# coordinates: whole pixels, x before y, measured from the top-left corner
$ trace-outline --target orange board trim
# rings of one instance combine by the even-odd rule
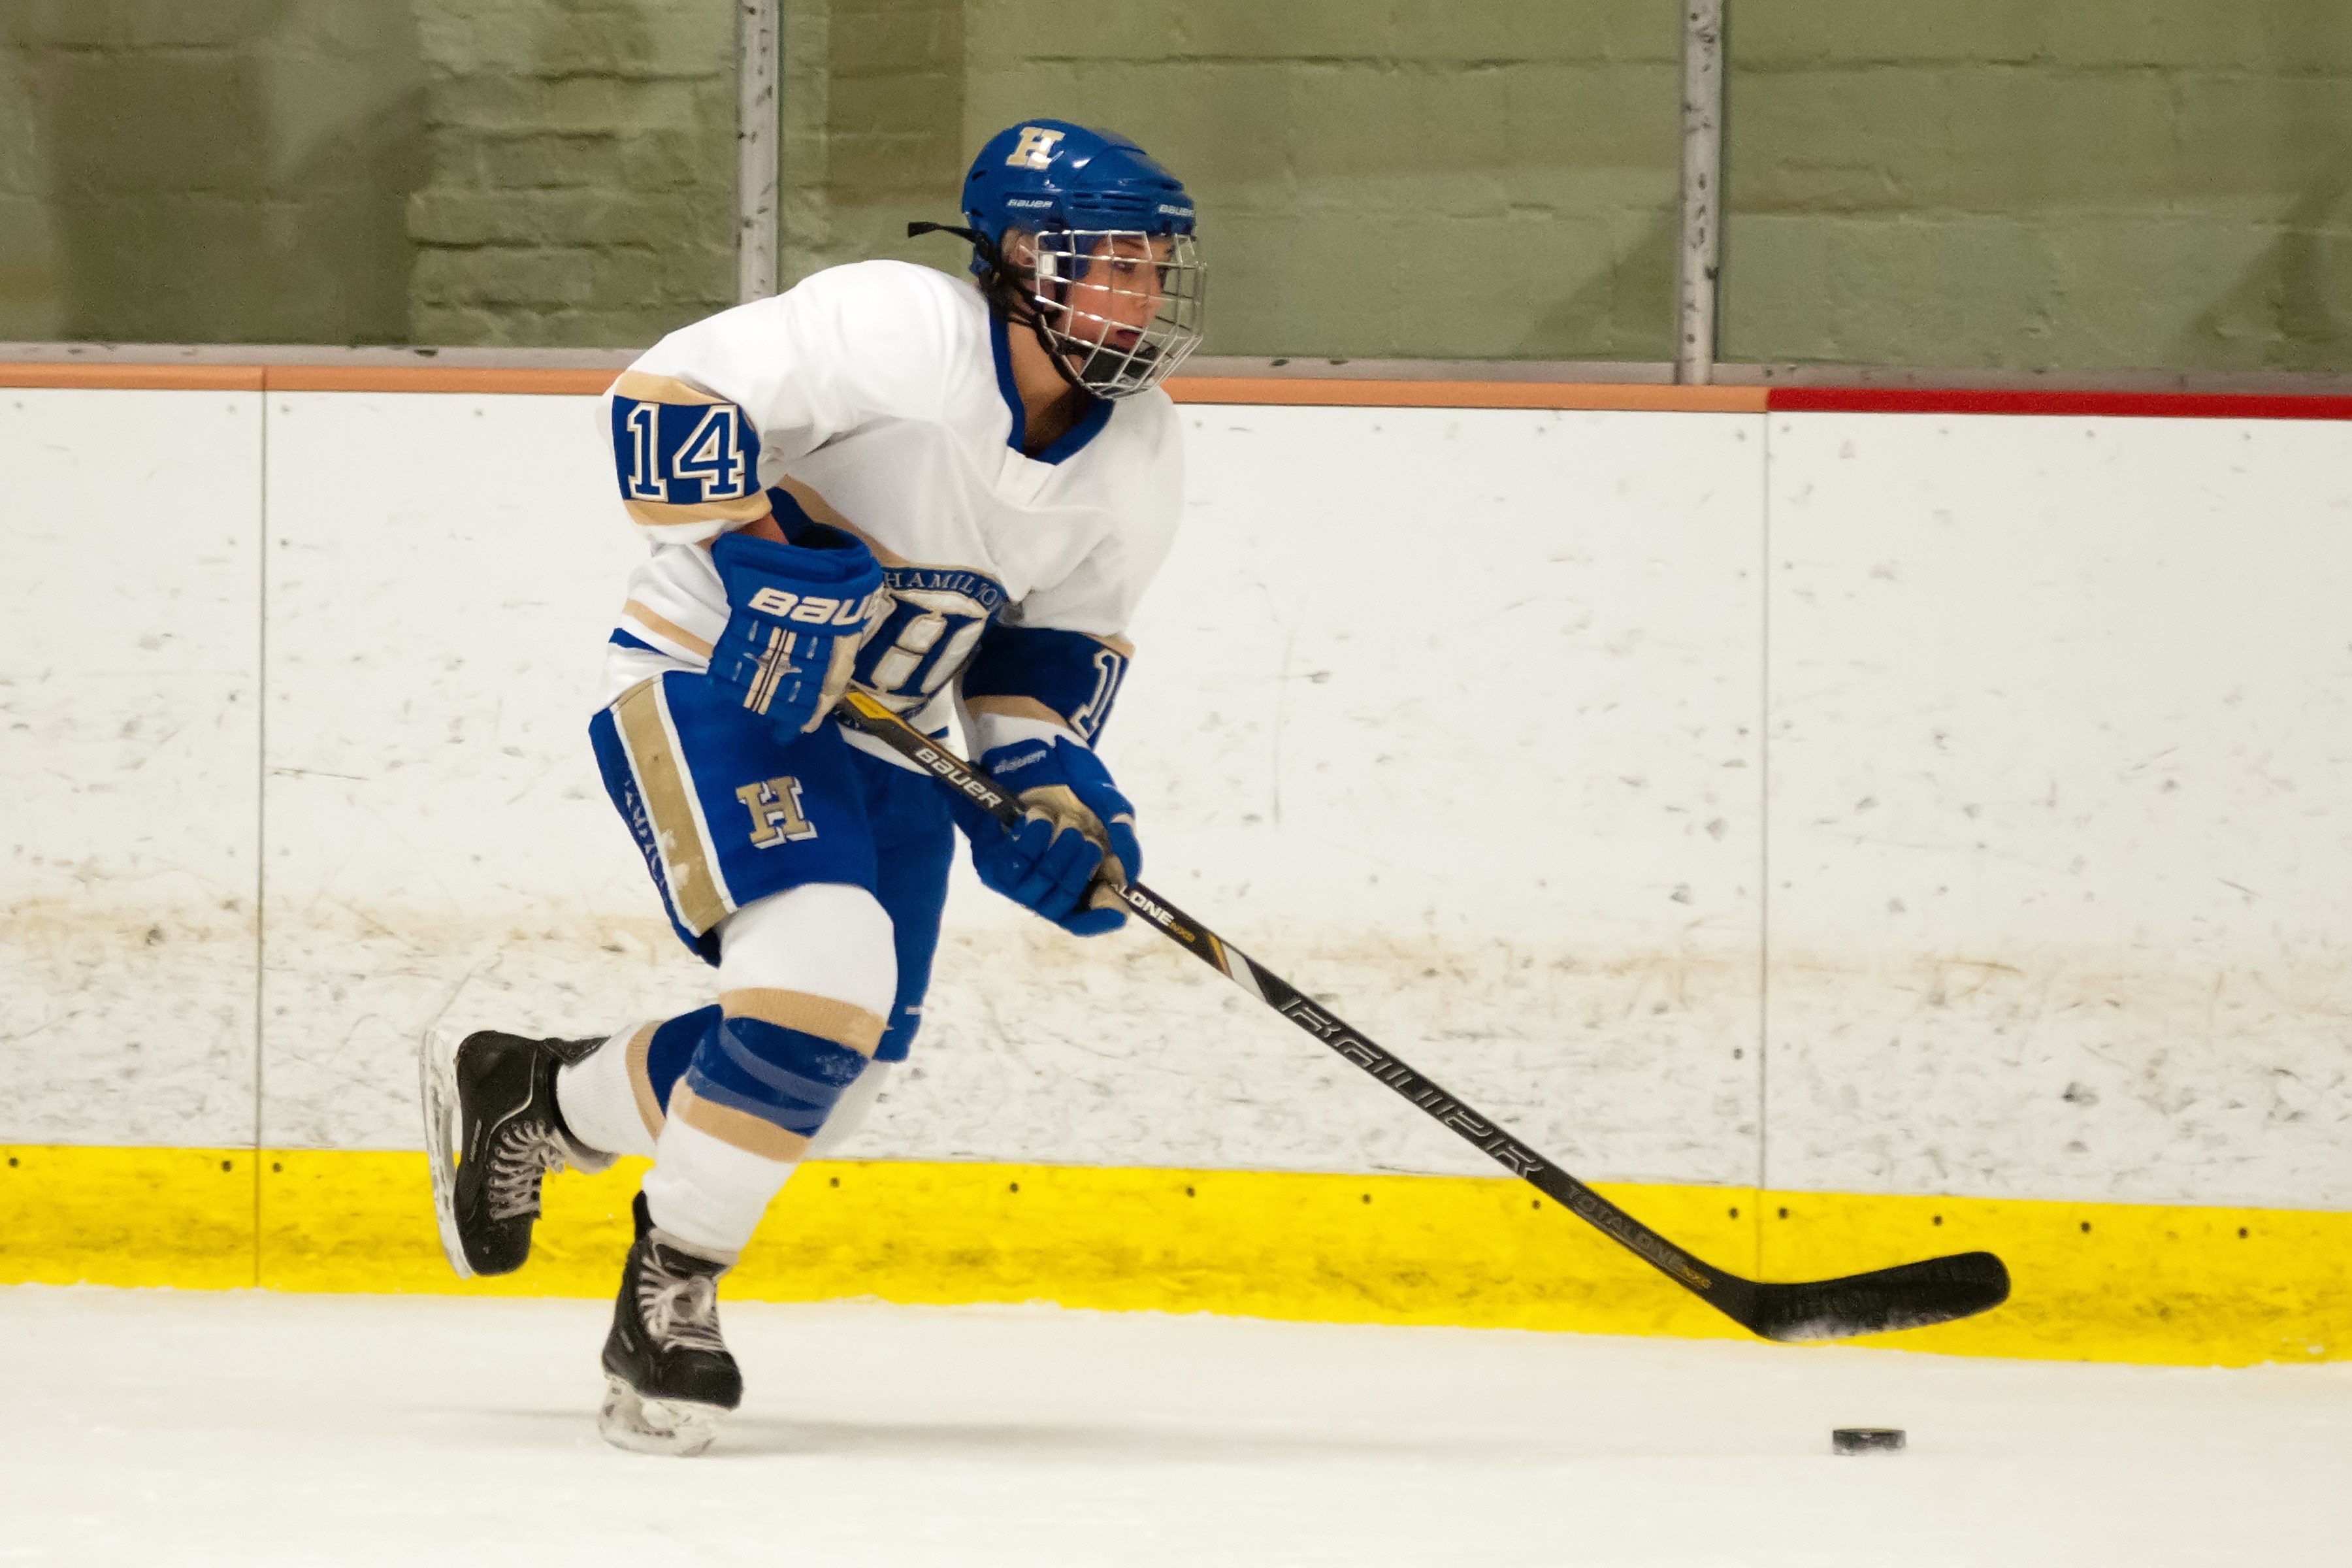
[[[153,364],[118,365],[73,363],[0,363],[0,388],[73,388],[258,392],[264,390],[264,371],[258,366]]]
[[[273,392],[318,392],[599,395],[617,378],[618,371],[484,367],[176,364],[122,364],[79,363],[0,363],[0,387]]]
[[[591,370],[433,366],[342,367],[312,365],[268,367],[265,374],[268,391],[305,392],[415,393],[601,396],[623,373],[615,370]]]

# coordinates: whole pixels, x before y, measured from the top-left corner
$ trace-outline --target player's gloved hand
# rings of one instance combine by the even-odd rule
[[[1025,816],[1017,829],[1009,831],[976,805],[958,800],[955,816],[971,843],[974,867],[984,884],[1077,936],[1098,935],[1124,924],[1122,909],[1089,907],[1088,896],[1097,880],[1118,886],[1139,873],[1142,859],[1132,807],[1093,752],[1071,740],[1057,738],[1050,743],[1035,739],[993,749],[979,759],[983,770],[1015,792]]]
[[[789,741],[817,727],[848,686],[862,637],[886,604],[883,572],[868,548],[854,536],[824,524],[802,526],[790,544],[732,531],[715,541],[710,552],[726,590],[730,616],[714,648],[709,672],[711,679],[737,695],[744,707],[766,717],[780,738]]]

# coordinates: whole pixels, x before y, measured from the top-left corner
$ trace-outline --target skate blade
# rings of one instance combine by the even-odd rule
[[[677,1457],[693,1457],[706,1450],[715,1439],[719,1419],[725,1412],[719,1406],[696,1402],[644,1398],[624,1380],[608,1374],[608,1384],[598,1422],[600,1434],[612,1445],[632,1452]]]
[[[459,1279],[472,1279],[476,1273],[466,1258],[455,1212],[456,1151],[459,1135],[460,1107],[456,1077],[457,1037],[434,1026],[420,1036],[418,1049],[420,1093],[432,1193],[440,1243],[448,1262]]]

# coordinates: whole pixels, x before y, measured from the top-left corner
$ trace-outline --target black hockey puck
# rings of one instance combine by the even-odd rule
[[[1906,1447],[1906,1432],[1898,1428],[1857,1427],[1834,1429],[1832,1433],[1832,1452],[1842,1455],[1850,1455],[1898,1452]]]

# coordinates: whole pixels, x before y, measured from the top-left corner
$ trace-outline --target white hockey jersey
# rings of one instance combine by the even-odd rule
[[[878,260],[828,268],[782,295],[728,310],[668,335],[624,374],[604,402],[624,504],[653,544],[651,558],[632,574],[607,666],[604,701],[661,669],[704,668],[729,612],[707,545],[713,537],[783,509],[779,490],[810,516],[859,535],[883,566],[897,605],[862,650],[857,679],[930,733],[942,731],[960,685],[975,752],[1034,734],[1070,733],[1090,742],[1108,711],[1129,651],[1121,635],[1172,542],[1183,481],[1179,418],[1163,391],[1094,405],[1074,430],[1033,458],[1021,450],[1024,416],[1012,377],[1005,331],[975,288],[922,266]],[[897,762],[881,743],[851,732],[851,742]]]

